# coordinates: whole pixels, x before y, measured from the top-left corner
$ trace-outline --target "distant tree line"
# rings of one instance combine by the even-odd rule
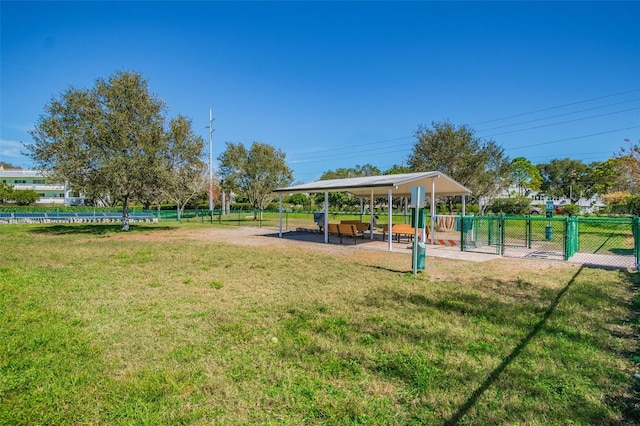
[[[137,202],[148,208],[172,202],[180,212],[186,207],[199,205],[210,197],[226,211],[233,193],[238,201],[246,202],[255,212],[254,219],[275,200],[273,189],[291,184],[292,172],[286,163],[286,153],[258,140],[248,147],[241,143],[228,143],[218,159],[220,165],[213,182],[209,182],[206,170],[204,141],[193,133],[190,119],[180,115],[169,120],[165,103],[149,92],[147,82],[139,73],[122,71],[105,80],[99,78],[91,89],[71,88],[49,101],[31,133],[35,143],[25,145],[36,167],[53,180],[68,182],[73,189],[108,206],[122,206],[124,231],[129,229],[128,212],[130,203]],[[596,194],[618,194],[615,203],[627,203],[640,193],[640,148],[630,143],[607,161],[588,164],[567,158],[536,165],[521,156],[511,160],[494,140],[478,138],[468,125],[456,125],[446,121],[418,127],[413,148],[402,164],[383,170],[369,164],[326,171],[320,179],[329,179],[438,170],[470,189],[472,193],[470,201],[483,214],[500,194],[512,186],[517,188],[513,196],[526,196],[531,191],[538,191],[550,197],[566,197],[573,201]],[[361,200],[344,193],[330,193],[328,202],[335,208],[358,209]],[[302,194],[290,195],[286,201],[310,210],[324,203],[324,194],[312,197]],[[444,197],[443,201],[451,213],[460,202],[459,197]],[[14,194],[3,184],[0,194],[5,201]],[[393,200],[399,209],[407,200]]]

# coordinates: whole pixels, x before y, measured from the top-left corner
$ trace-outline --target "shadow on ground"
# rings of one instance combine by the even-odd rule
[[[152,232],[162,232],[176,229],[175,227],[169,226],[150,226],[130,225],[129,231],[122,231],[122,224],[92,224],[69,224],[47,225],[29,230],[28,232],[36,234],[61,235],[83,234],[92,235],[105,235],[119,233],[136,233],[143,232],[147,233]]]

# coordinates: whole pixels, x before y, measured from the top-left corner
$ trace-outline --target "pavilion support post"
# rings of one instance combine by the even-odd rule
[[[327,245],[329,243],[328,234],[328,192],[325,192],[324,201],[324,241]]]
[[[431,192],[431,222],[430,220],[431,231],[430,236],[431,234],[431,244],[435,244],[436,239],[435,232],[435,218],[436,214],[435,197],[435,177],[432,177],[431,180],[432,185]]]
[[[374,212],[374,192],[372,188],[371,192],[370,205],[370,239],[373,240],[373,232]]]
[[[392,209],[392,191],[391,187],[388,191],[388,231],[389,229],[388,236],[389,236],[388,241],[388,247],[389,251],[392,251],[392,240],[393,240],[391,231],[393,222],[392,217],[393,212]]]
[[[466,195],[462,195],[462,216],[465,216],[466,214]]]
[[[282,233],[283,235],[282,228],[283,206],[283,196],[281,192],[279,195],[279,237],[282,238]]]
[[[403,197],[404,207],[404,223],[407,224],[408,212],[408,206],[409,202],[408,201],[408,197]]]

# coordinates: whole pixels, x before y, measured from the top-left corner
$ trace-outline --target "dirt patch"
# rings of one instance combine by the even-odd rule
[[[279,237],[277,229],[269,228],[245,227],[221,228],[217,227],[209,229],[179,229],[156,232],[129,234],[125,233],[114,235],[111,239],[127,241],[166,241],[184,239],[248,246],[278,247],[282,249],[298,251],[303,250],[338,257],[374,267],[405,272],[411,271],[411,250],[408,242],[395,243],[392,253],[388,251],[386,242],[382,242],[381,238],[360,240],[355,245],[352,238],[344,238],[341,245],[337,236],[331,237],[328,244],[324,244],[324,235],[315,233],[295,232],[283,233],[283,238]],[[435,280],[445,280],[455,276],[474,274],[478,267],[474,266],[473,255],[460,252],[458,248],[434,248],[427,246],[427,268],[423,273]],[[538,272],[558,268],[573,268],[577,266],[561,262],[537,259],[504,258],[488,255],[482,265],[483,275],[492,270],[497,274],[504,276],[512,276],[532,271]],[[456,254],[456,258],[450,258],[451,253]]]

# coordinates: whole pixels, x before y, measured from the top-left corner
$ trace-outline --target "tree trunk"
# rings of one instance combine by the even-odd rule
[[[221,214],[226,214],[226,199],[225,192],[223,191],[221,191]]]
[[[122,231],[129,231],[129,212],[128,203],[129,199],[127,195],[124,198],[122,216]]]

